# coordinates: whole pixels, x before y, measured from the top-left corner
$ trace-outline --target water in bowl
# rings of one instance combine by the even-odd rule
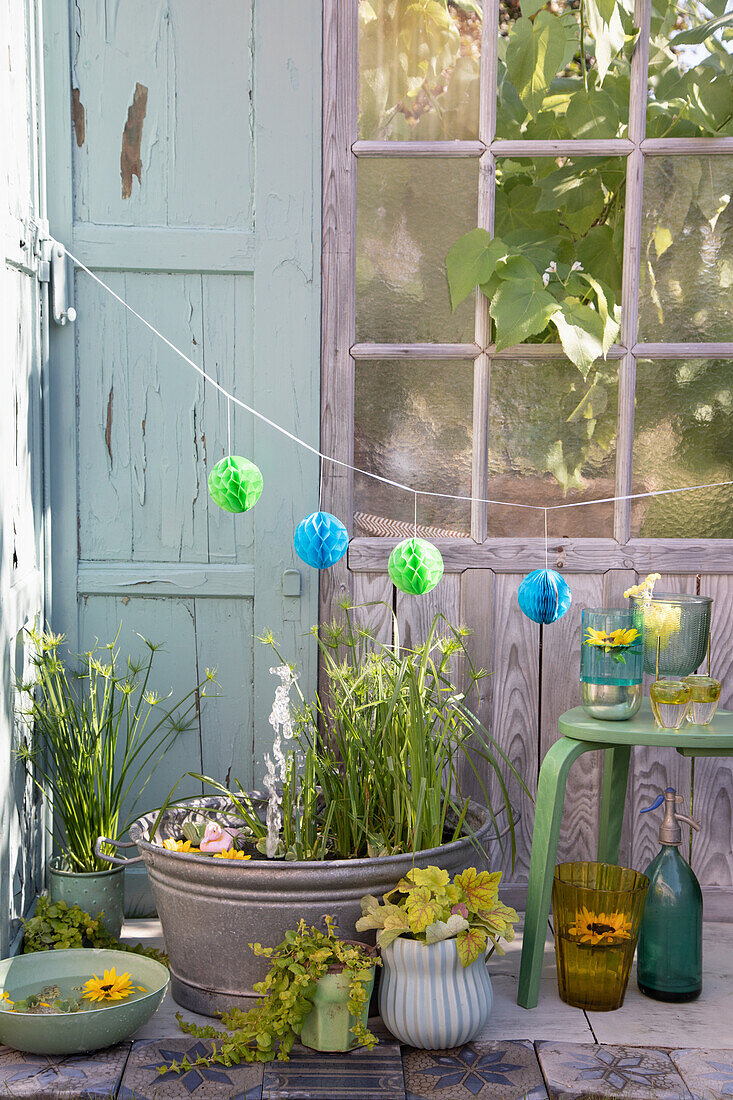
[[[116,1005],[128,1004],[147,995],[148,991],[131,975],[132,991],[122,999],[114,1000],[93,1001],[84,997],[84,984],[93,976],[88,972],[82,975],[63,978],[52,984],[40,982],[8,987],[0,994],[0,1010],[28,1013],[35,1015],[50,1015],[62,1013],[91,1011]]]

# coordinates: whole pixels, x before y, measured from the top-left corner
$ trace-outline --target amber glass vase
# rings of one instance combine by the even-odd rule
[[[555,868],[552,896],[559,996],[567,1003],[586,1010],[607,1011],[619,1008],[623,1003],[640,927],[649,881],[645,875],[619,866],[590,862],[562,863]]]

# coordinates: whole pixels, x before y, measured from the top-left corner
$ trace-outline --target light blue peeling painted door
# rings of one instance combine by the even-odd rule
[[[243,399],[314,443],[318,439],[320,176],[320,4],[313,0],[124,0],[45,0],[50,231],[201,366]],[[207,493],[207,473],[227,449],[227,409],[222,398],[83,273],[76,272],[76,330],[57,332],[52,348],[53,422],[53,624],[82,646],[111,637],[122,619],[121,647],[137,649],[136,630],[166,645],[158,660],[156,689],[181,692],[216,665],[223,698],[205,703],[192,731],[184,734],[149,788],[146,802],[155,803],[189,768],[250,783],[262,773],[262,752],[272,736],[267,719],[276,682],[268,672],[273,659],[252,638],[271,627],[301,666],[306,685],[314,681],[315,654],[304,636],[317,615],[317,575],[298,564],[291,544],[294,526],[317,502],[317,470],[312,457],[238,410],[232,414],[232,450],[255,459],[264,474],[265,490],[253,513],[234,518],[215,507]],[[300,594],[283,594],[283,575],[300,567]]]

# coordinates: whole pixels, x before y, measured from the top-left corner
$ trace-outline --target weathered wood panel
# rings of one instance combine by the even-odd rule
[[[128,0],[123,4],[101,4],[94,0],[71,4],[73,41],[74,179],[78,220],[117,225],[224,226],[251,227],[253,218],[254,128],[255,123],[251,57],[251,4],[202,4],[197,0]]]
[[[4,379],[0,406],[0,463],[4,474],[0,482],[0,957],[16,949],[21,920],[43,882],[45,842],[45,808],[14,754],[20,740],[28,736],[13,683],[30,675],[26,628],[44,617],[44,471],[42,394],[47,378],[41,320],[43,291],[38,279],[35,223],[44,217],[45,207],[40,190],[42,155],[38,126],[37,11],[35,0],[0,0],[0,146],[3,150],[0,191],[0,355]]]
[[[694,791],[692,815],[701,823],[701,831],[693,837],[693,866],[700,880],[708,886],[733,887],[733,761],[729,758],[718,759],[711,757],[694,760]],[[699,594],[713,597],[711,633],[711,674],[722,682],[720,706],[729,710],[733,709],[733,650],[730,645],[733,634],[733,576],[718,577],[701,577]]]
[[[539,697],[539,628],[522,614],[516,599],[516,592],[522,576],[514,574],[497,575],[495,582],[492,625],[493,655],[490,665],[493,705],[491,733],[522,777],[533,796],[536,792],[539,758],[538,731]],[[534,816],[533,807],[514,781],[507,784],[514,801],[521,809],[522,817],[516,834],[517,854],[513,870],[508,847],[501,864],[506,880],[526,881],[529,867],[529,854]]]
[[[212,502],[207,491],[208,470],[227,452],[227,402],[86,275],[77,276],[77,301],[80,315],[96,319],[96,325],[79,325],[77,351],[79,447],[79,542],[81,559],[129,561],[253,561],[253,516],[228,516]],[[252,398],[252,279],[248,276],[174,275],[106,272],[107,283],[145,316],[165,319],[165,334],[218,381],[246,401]],[[253,430],[250,416],[231,405],[231,436],[233,453],[251,454]]]
[[[574,598],[569,609],[556,623],[545,626],[542,631],[541,666],[542,670],[541,727],[541,759],[558,738],[557,721],[561,713],[581,703],[580,681],[581,611],[583,607],[597,607],[603,604],[603,576],[576,574],[567,577]],[[601,762],[597,753],[587,753],[572,766],[568,779],[557,861],[576,859],[594,859],[597,840],[598,807],[601,781]]]

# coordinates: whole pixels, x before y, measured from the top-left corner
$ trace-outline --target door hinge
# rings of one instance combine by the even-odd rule
[[[69,276],[69,262],[64,248],[48,235],[48,228],[46,223],[46,235],[39,235],[39,281],[50,283],[51,312],[54,322],[61,326],[76,320],[77,313],[72,303],[71,292],[71,280]],[[39,234],[43,234],[42,227]]]

